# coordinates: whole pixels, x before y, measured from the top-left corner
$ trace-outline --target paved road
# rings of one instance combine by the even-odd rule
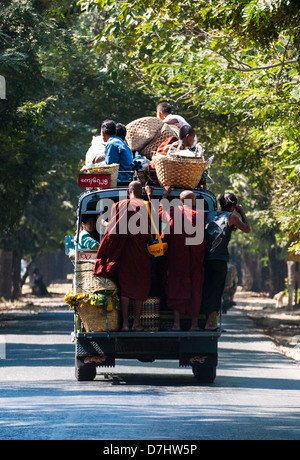
[[[0,439],[45,439],[63,439],[145,440],[260,439],[300,439],[300,366],[278,353],[270,340],[258,332],[251,321],[245,318],[242,312],[235,310],[225,318],[227,333],[222,336],[219,345],[219,362],[217,378],[214,385],[198,387],[190,369],[180,369],[175,362],[158,362],[146,365],[138,362],[120,361],[108,380],[99,374],[94,382],[78,382],[74,379],[73,354],[74,345],[69,341],[73,323],[73,314],[67,311],[48,312],[35,315],[20,313],[14,316],[0,317],[0,343],[6,341],[6,359],[0,359]]]

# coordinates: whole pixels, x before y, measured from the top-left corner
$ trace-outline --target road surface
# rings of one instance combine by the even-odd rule
[[[300,365],[280,354],[269,339],[256,330],[253,322],[237,309],[227,315],[224,325],[227,331],[221,338],[219,344],[219,363],[215,384],[206,386],[198,386],[190,369],[179,368],[177,362],[157,362],[149,364],[119,360],[115,369],[106,370],[110,375],[104,376],[101,369],[94,382],[77,382],[74,377],[74,345],[69,338],[74,324],[72,312],[62,309],[57,311],[29,314],[23,312],[0,315],[0,358],[5,349],[7,359],[0,359],[0,439],[15,440],[101,440],[216,440],[220,439],[241,440],[268,439],[293,440],[300,439]]]

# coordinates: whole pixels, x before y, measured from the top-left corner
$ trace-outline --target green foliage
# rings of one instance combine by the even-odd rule
[[[54,117],[59,105],[58,94],[51,92],[51,82],[44,73],[43,64],[41,58],[41,50],[46,53],[55,46],[58,48],[63,37],[63,33],[54,21],[44,17],[35,9],[32,2],[10,1],[0,12],[1,35],[0,40],[0,50],[2,61],[1,73],[5,76],[7,84],[7,99],[0,102],[0,133],[1,145],[0,170],[2,179],[0,188],[1,198],[0,216],[3,223],[1,230],[2,246],[14,248],[19,250],[21,245],[26,246],[26,233],[23,228],[24,216],[24,210],[31,199],[34,200],[36,190],[56,161],[60,161],[60,154],[53,138],[52,145],[49,140],[57,130],[57,124]],[[67,155],[64,161],[68,161]]]
[[[0,216],[1,220],[0,247],[17,250],[21,255],[34,257],[62,248],[65,233],[74,233],[76,203],[80,190],[77,186],[77,175],[93,136],[98,132],[103,119],[110,118],[126,123],[142,115],[144,110],[153,110],[150,98],[145,96],[133,86],[107,74],[105,61],[101,55],[96,56],[92,44],[95,34],[102,30],[102,23],[93,15],[81,14],[75,1],[34,0],[22,1],[1,1],[0,18],[0,74],[6,77],[8,99],[0,101],[0,171],[1,175],[0,194]]]
[[[252,233],[247,236],[237,232],[233,243],[249,263],[248,254],[252,254],[268,267],[271,283],[267,289],[274,293],[284,276],[284,272],[275,270],[286,257],[290,234],[300,233],[299,186],[300,175],[299,158],[300,123],[299,119],[300,76],[299,72],[300,30],[300,13],[298,0],[172,0],[141,0],[116,2],[108,0],[79,1],[86,12],[91,8],[97,12],[103,24],[94,42],[96,52],[105,57],[110,74],[136,81],[137,86],[163,100],[173,102],[174,110],[184,115],[197,131],[198,137],[204,144],[207,155],[215,154],[215,161],[210,173],[215,183],[209,187],[218,195],[227,190],[235,191],[239,196],[251,221]],[[299,244],[294,244],[290,249],[299,252]]]
[[[167,99],[193,125],[209,156],[214,153],[216,159],[211,171],[214,182],[211,188],[217,195],[229,189],[238,193],[251,220],[253,231],[250,237],[236,234],[236,243],[267,261],[273,249],[279,248],[279,259],[284,255],[290,233],[300,233],[299,188],[300,173],[299,154],[300,127],[299,121],[300,79],[299,69],[300,27],[300,12],[297,0],[155,0],[116,1],[112,0],[22,0],[0,0],[0,74],[6,78],[7,100],[0,100],[0,189],[1,247],[17,249],[25,254],[37,255],[60,247],[65,233],[73,231],[75,207],[79,191],[76,184],[77,172],[91,141],[104,118],[112,118],[125,124],[141,116],[154,115],[156,102]],[[293,245],[294,251],[299,251],[299,245]]]
[[[241,195],[251,212],[255,236],[250,241],[253,246],[259,234],[264,239],[266,209],[269,209],[268,217],[271,230],[270,245],[288,241],[288,232],[299,232],[300,228],[298,192],[300,171],[299,162],[299,106],[300,86],[299,63],[299,32],[300,12],[297,0],[244,1],[230,0],[225,1],[183,0],[165,1],[161,0],[126,2],[97,1],[79,2],[86,8],[99,6],[99,14],[105,25],[95,41],[96,51],[106,56],[110,73],[130,76],[143,88],[173,102],[177,110],[181,111],[197,130],[200,138],[205,144],[208,153],[215,153],[216,165],[213,170],[216,178],[215,191],[221,192],[221,188],[229,183],[229,187],[242,191]],[[243,187],[236,184],[237,172],[247,177],[247,185],[251,184],[250,195],[244,196]]]

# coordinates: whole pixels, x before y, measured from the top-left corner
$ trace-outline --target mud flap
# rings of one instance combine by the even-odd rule
[[[217,367],[218,361],[218,354],[216,353],[185,353],[180,355],[179,364],[182,367],[186,367],[193,366],[197,365],[197,367]]]

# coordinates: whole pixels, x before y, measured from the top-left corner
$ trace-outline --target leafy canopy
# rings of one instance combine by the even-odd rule
[[[95,37],[96,52],[105,56],[108,68],[112,75],[124,75],[135,80],[140,87],[174,103],[177,110],[181,110],[197,130],[208,151],[216,155],[216,168],[223,168],[224,176],[218,170],[218,178],[232,189],[233,183],[238,190],[236,178],[242,173],[251,189],[252,198],[245,197],[252,209],[258,229],[265,220],[254,212],[254,208],[268,209],[275,242],[283,238],[288,239],[288,234],[300,232],[299,187],[300,174],[299,151],[300,128],[299,120],[300,81],[299,68],[300,34],[300,12],[297,0],[179,0],[121,1],[103,0],[79,1],[83,11],[97,10],[103,22],[103,28]],[[215,183],[215,188],[219,191],[220,187]]]

